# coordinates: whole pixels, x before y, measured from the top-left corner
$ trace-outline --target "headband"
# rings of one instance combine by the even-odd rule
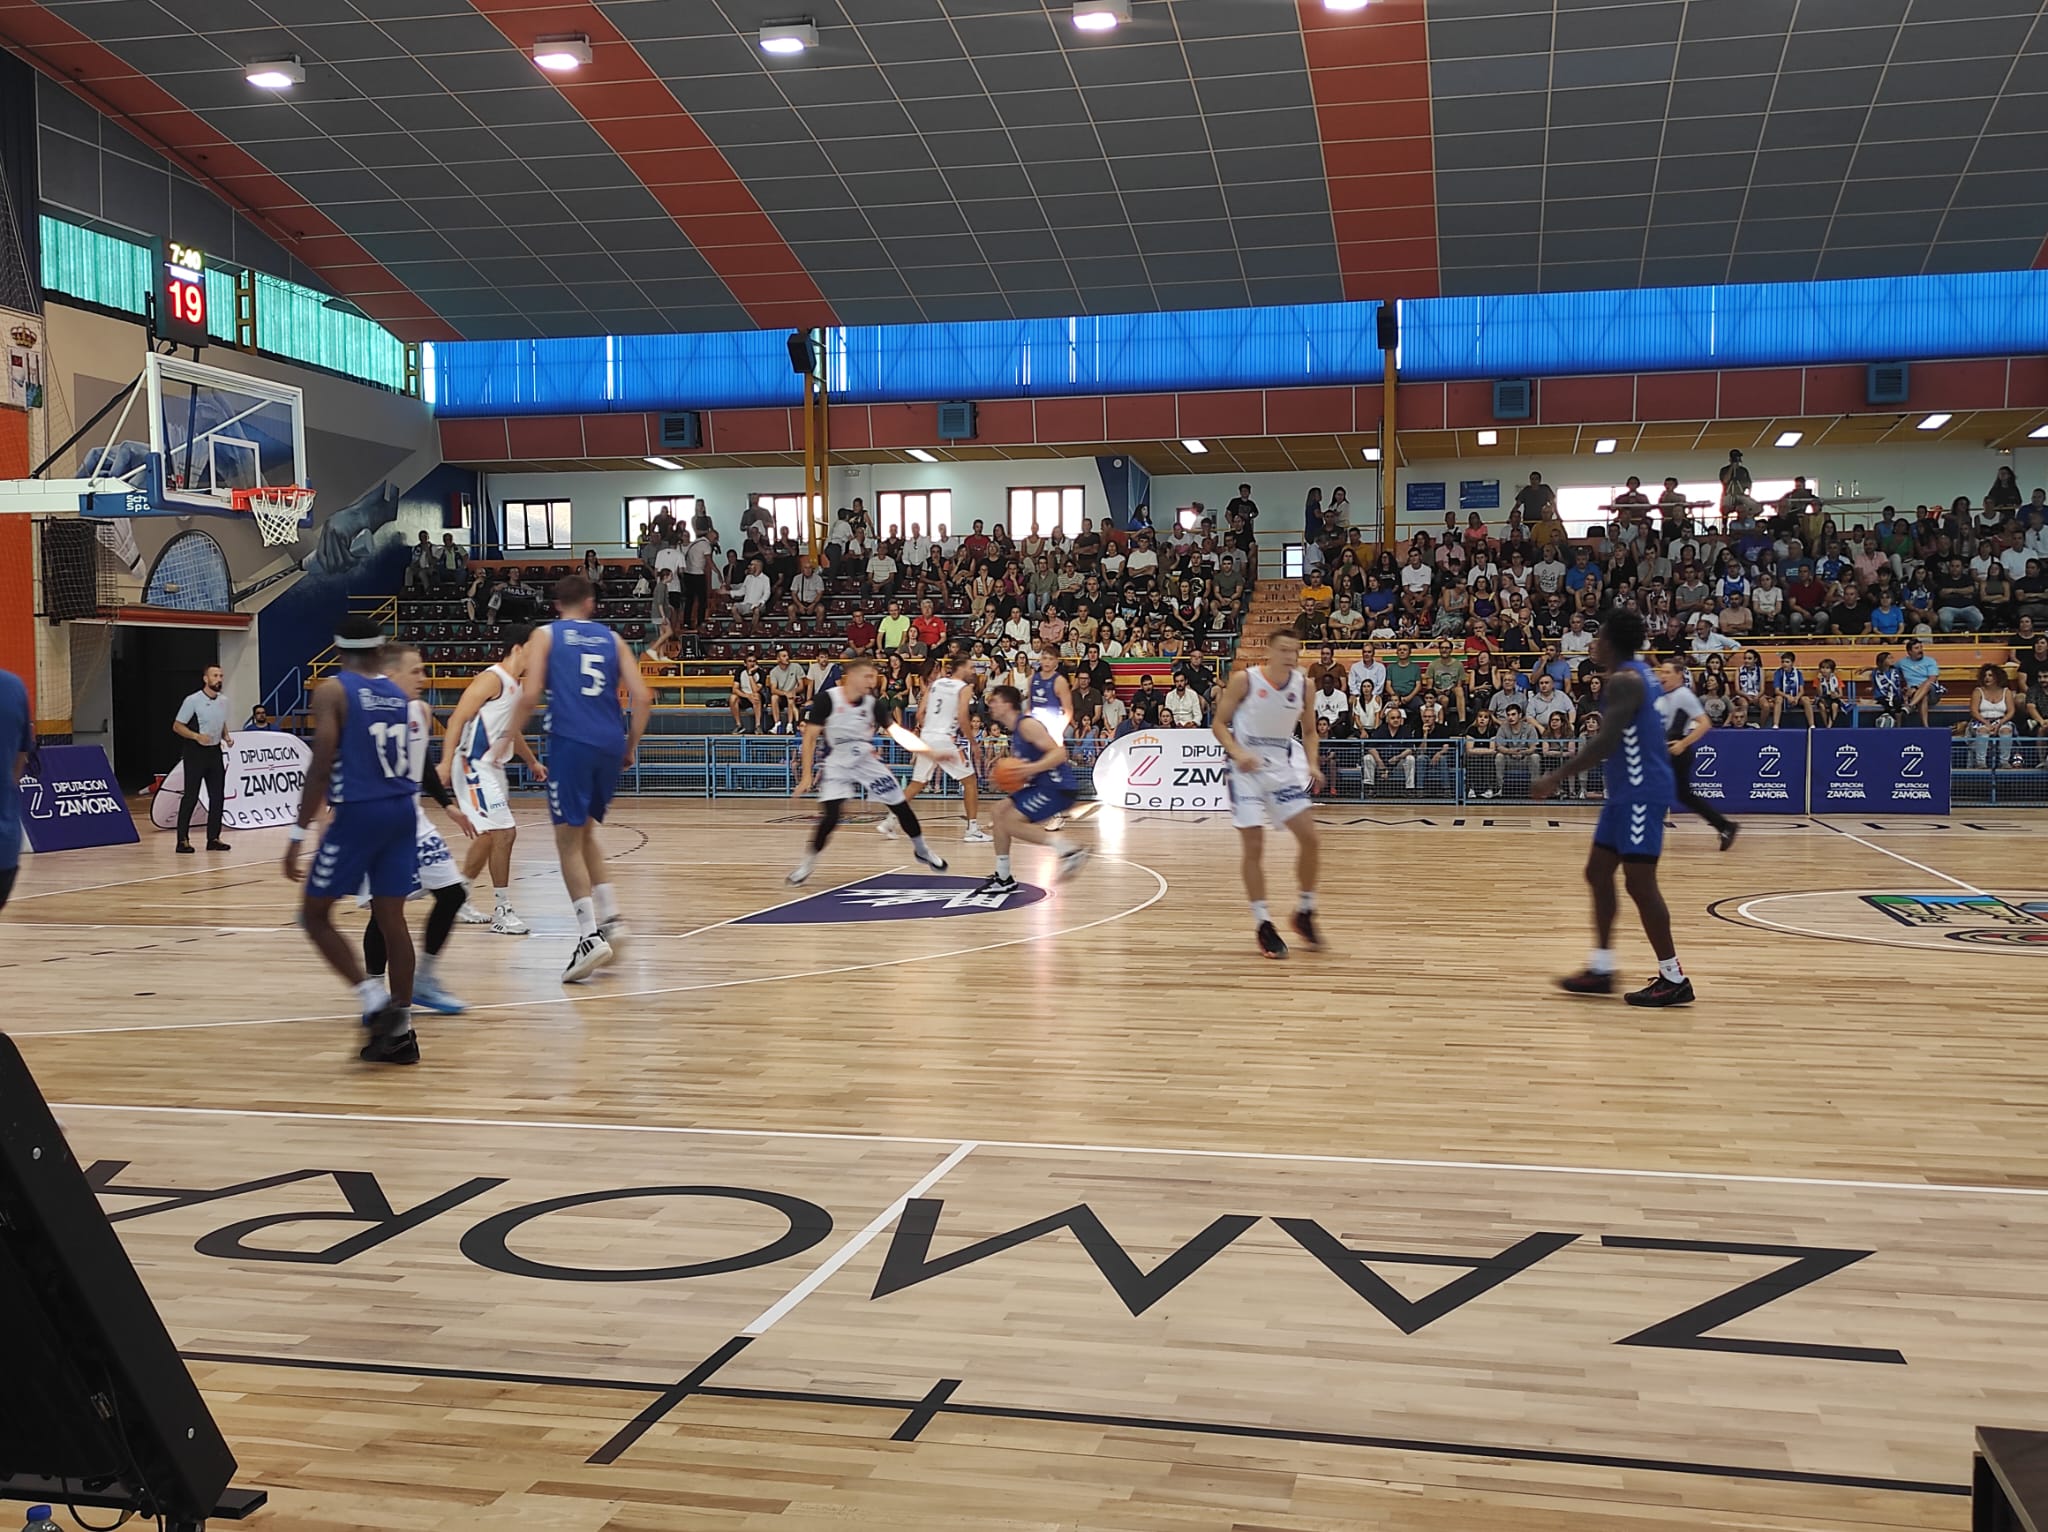
[[[381,633],[373,637],[351,638],[335,636],[333,640],[334,646],[339,649],[360,651],[379,649],[387,642],[386,638]]]

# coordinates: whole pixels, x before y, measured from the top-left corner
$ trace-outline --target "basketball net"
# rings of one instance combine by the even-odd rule
[[[298,486],[265,486],[252,489],[236,489],[231,492],[231,501],[236,509],[250,513],[255,520],[261,541],[266,547],[280,547],[297,543],[301,532],[301,524],[314,502],[315,490]]]

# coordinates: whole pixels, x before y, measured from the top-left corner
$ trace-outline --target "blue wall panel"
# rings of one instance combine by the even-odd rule
[[[1828,282],[1630,290],[1412,300],[1401,304],[1403,377],[1423,381],[1948,358],[2048,352],[2048,270]],[[1373,303],[1348,303],[1106,316],[832,329],[825,343],[835,399],[868,403],[1375,383],[1382,377]],[[436,410],[444,415],[473,415],[789,405],[800,399],[780,331],[448,344],[435,347]]]

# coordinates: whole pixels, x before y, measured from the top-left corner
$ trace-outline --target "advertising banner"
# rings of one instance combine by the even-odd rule
[[[1805,813],[1809,734],[1803,730],[1715,729],[1692,751],[1692,791],[1701,801],[1732,815],[1768,813]]]
[[[1153,729],[1133,732],[1104,746],[1092,770],[1096,798],[1106,806],[1146,810],[1215,813],[1229,810],[1228,780],[1230,767],[1222,746],[1211,731],[1191,729]]]
[[[30,847],[43,853],[139,841],[139,834],[103,749],[97,746],[45,746],[31,760],[32,773],[21,778],[22,817]]]
[[[1947,730],[1898,728],[1815,732],[1810,782],[1811,812],[1818,814],[1947,814],[1951,805],[1951,735]]]
[[[222,823],[226,829],[249,830],[290,825],[295,822],[311,756],[310,746],[298,736],[278,731],[247,730],[235,732],[225,760],[226,798]],[[181,761],[165,778],[151,804],[151,821],[157,829],[174,829],[184,793],[184,768]],[[203,819],[207,806],[207,795],[202,783],[194,819]]]

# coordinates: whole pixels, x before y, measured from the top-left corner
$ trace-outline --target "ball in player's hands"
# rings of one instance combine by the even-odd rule
[[[1015,792],[1025,784],[1029,776],[1025,763],[1014,757],[1006,756],[999,759],[990,771],[991,780],[996,789],[1006,794]]]

